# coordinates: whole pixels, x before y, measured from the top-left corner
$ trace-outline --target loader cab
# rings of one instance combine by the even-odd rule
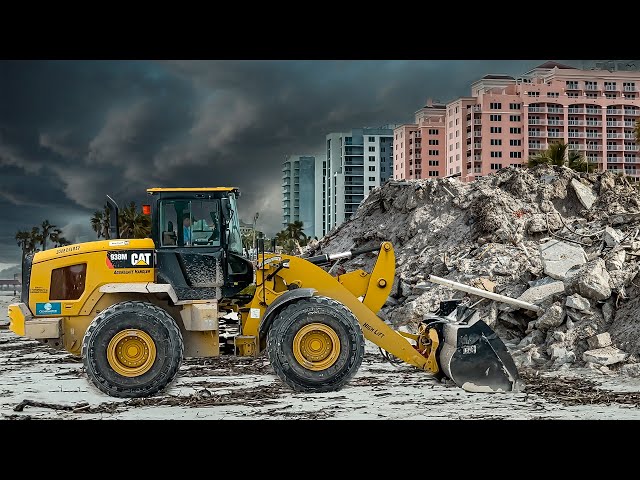
[[[236,199],[239,194],[238,189],[229,187],[208,188],[148,188],[147,193],[151,196],[152,238],[156,246],[157,260],[157,282],[172,284],[179,300],[219,299],[232,297],[248,286],[253,280],[253,267],[251,262],[242,256],[242,245]]]

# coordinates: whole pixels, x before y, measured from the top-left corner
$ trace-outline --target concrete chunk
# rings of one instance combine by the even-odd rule
[[[554,294],[564,292],[564,283],[561,281],[557,281],[545,284],[535,287],[531,287],[518,297],[518,299],[531,303],[538,304]]]
[[[576,179],[572,179],[571,184],[580,202],[586,209],[590,209],[597,199],[596,195],[590,187],[586,186]]]
[[[576,294],[567,297],[565,306],[571,308],[581,311],[590,311],[590,305],[589,300],[583,297],[576,293]],[[564,289],[564,283],[563,285],[563,291]]]
[[[609,333],[605,332],[591,337],[586,340],[590,349],[597,349],[607,347],[611,345],[612,343]]]
[[[586,264],[586,256],[582,247],[553,239],[543,244],[539,245],[541,259],[545,274],[557,280],[565,280],[568,270],[576,266]]]
[[[604,300],[610,297],[612,292],[610,286],[611,277],[605,267],[605,263],[602,258],[598,258],[581,267],[567,280],[565,290],[568,294],[579,293],[581,296],[595,300]]]
[[[609,226],[607,226],[604,231],[603,238],[607,246],[612,247],[616,246],[623,239],[623,235],[615,229]]]
[[[624,361],[628,356],[628,354],[617,348],[612,346],[585,351],[583,354],[583,360],[586,362],[590,362],[602,365],[610,365]]]
[[[560,305],[556,303],[549,308],[535,323],[537,329],[544,331],[548,330],[548,329],[557,327],[562,324],[565,316],[564,311]]]

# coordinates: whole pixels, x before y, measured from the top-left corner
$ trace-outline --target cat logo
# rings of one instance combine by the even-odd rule
[[[135,252],[131,253],[131,264],[135,266],[149,266],[151,262],[150,257],[151,257],[151,253],[138,253]]]

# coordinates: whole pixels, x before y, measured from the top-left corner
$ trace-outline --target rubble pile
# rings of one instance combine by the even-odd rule
[[[578,173],[566,167],[540,166],[530,169],[508,168],[466,184],[452,178],[392,181],[373,190],[360,206],[354,217],[325,236],[308,254],[331,253],[377,245],[381,241],[392,241],[396,256],[396,276],[390,298],[378,315],[395,327],[415,328],[427,313],[435,311],[442,299],[460,298],[477,309],[482,319],[498,333],[511,352],[517,364],[543,369],[563,369],[588,366],[604,373],[616,370],[632,375],[640,375],[640,275],[634,283],[640,267],[640,194],[627,177],[611,173]],[[539,305],[544,311],[540,314],[458,291],[429,281],[430,274]],[[341,263],[346,270],[372,268],[376,256],[369,253]]]

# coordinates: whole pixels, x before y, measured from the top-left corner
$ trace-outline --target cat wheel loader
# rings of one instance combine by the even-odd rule
[[[10,329],[18,335],[33,338],[81,357],[89,380],[100,390],[113,397],[143,397],[157,394],[175,379],[184,357],[212,357],[223,355],[257,356],[265,351],[276,375],[295,391],[318,392],[338,390],[349,382],[362,364],[366,339],[380,347],[388,356],[441,377],[445,376],[469,391],[515,391],[519,374],[504,344],[482,320],[468,321],[471,312],[455,302],[443,302],[439,311],[423,320],[415,334],[395,330],[376,315],[390,294],[395,274],[395,253],[390,241],[371,248],[305,258],[261,250],[255,263],[244,257],[237,211],[238,188],[227,187],[206,188],[149,188],[150,203],[143,206],[144,213],[151,216],[151,239],[118,239],[118,205],[107,195],[111,221],[109,229],[111,239],[75,244],[27,255],[22,266],[22,301],[9,306]],[[334,276],[325,268],[336,261],[375,251],[378,257],[371,272],[357,270]]]

